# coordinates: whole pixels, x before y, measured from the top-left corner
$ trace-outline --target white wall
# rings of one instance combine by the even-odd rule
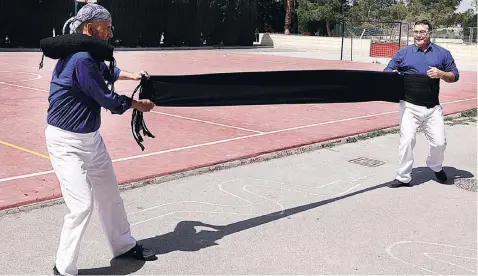
[[[314,52],[329,56],[335,59],[340,59],[342,44],[342,37],[336,37],[307,36],[299,35],[267,34],[261,34],[260,39],[261,45],[267,46],[271,46],[276,49],[280,49],[298,51]],[[478,61],[478,44],[471,45],[455,43],[456,41],[449,42],[441,41],[436,43],[449,50],[455,59],[457,65],[469,70],[476,69]],[[380,61],[381,63],[388,62],[388,58],[380,58],[370,57],[370,49],[371,39],[355,39],[345,38],[343,44],[343,60],[350,60],[352,52],[352,60],[369,62]]]

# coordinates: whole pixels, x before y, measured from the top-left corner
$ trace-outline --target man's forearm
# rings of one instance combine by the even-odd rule
[[[441,78],[442,79],[446,82],[453,82],[455,79],[455,74],[452,72],[443,72]]]
[[[137,78],[137,74],[132,73],[124,70],[121,70],[119,76],[118,80],[136,80]]]

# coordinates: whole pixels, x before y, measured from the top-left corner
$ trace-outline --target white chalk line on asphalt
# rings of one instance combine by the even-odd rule
[[[414,264],[410,261],[407,261],[403,259],[398,257],[392,252],[394,248],[403,245],[415,245],[420,244],[429,246],[434,247],[449,248],[457,249],[465,251],[472,251],[476,253],[477,248],[468,248],[445,244],[429,242],[421,241],[400,241],[391,244],[387,246],[385,250],[389,256],[398,261],[402,263],[418,269],[422,270],[426,272],[441,275],[443,275],[439,272],[431,269],[430,267],[434,267],[431,262],[433,260],[463,269],[467,271],[476,273],[476,271],[467,268],[454,263],[430,257],[431,254],[437,255],[441,255],[458,258],[473,260],[473,265],[470,261],[470,266],[476,267],[476,262],[477,258],[475,257],[464,256],[455,254],[443,254],[438,252],[434,253],[426,252],[419,252],[423,255],[429,259],[427,262],[429,268],[422,267],[425,265]],[[408,249],[406,255],[411,259],[415,259],[410,254]],[[447,269],[446,274],[451,272]]]
[[[217,186],[218,190],[248,204],[238,205],[221,204],[199,201],[179,201],[156,205],[137,211],[128,213],[128,216],[135,215],[159,209],[163,209],[167,206],[176,206],[182,209],[151,217],[133,223],[130,225],[134,226],[179,213],[194,213],[217,214],[230,214],[248,216],[258,216],[262,214],[257,214],[221,211],[213,211],[197,210],[197,206],[194,210],[184,210],[185,204],[194,204],[219,207],[224,208],[228,207],[235,208],[253,207],[253,203],[249,200],[245,198],[226,190],[224,187],[227,183],[230,187],[234,182],[239,183],[248,181],[249,184],[243,185],[242,184],[241,190],[247,193],[263,200],[262,202],[268,201],[279,207],[277,211],[281,215],[285,213],[286,208],[283,204],[266,196],[261,195],[248,189],[250,187],[257,187],[268,188],[268,191],[273,190],[286,191],[305,194],[309,196],[330,197],[334,197],[343,195],[352,190],[360,186],[362,184],[354,184],[370,176],[361,176],[348,181],[338,180],[333,181],[319,187],[298,185],[294,185],[280,181],[261,179],[237,179],[220,182]],[[342,191],[330,194],[319,194],[313,191],[318,188],[322,188],[342,182],[342,181],[354,186],[348,187]],[[289,187],[291,186],[302,187],[303,190],[284,188],[282,187]],[[252,182],[259,182],[259,184],[250,184]],[[273,186],[272,184],[280,185],[278,186]],[[308,191],[303,189],[308,189]]]

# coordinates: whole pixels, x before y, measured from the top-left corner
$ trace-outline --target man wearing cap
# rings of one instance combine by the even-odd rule
[[[133,108],[146,113],[155,107],[149,100],[135,100],[123,95],[119,95],[109,90],[105,80],[139,80],[148,73],[144,71],[134,74],[116,68],[112,77],[105,64],[97,61],[87,52],[80,52],[58,61],[52,75],[49,98],[49,104],[45,134],[47,147],[53,168],[59,180],[63,198],[70,212],[65,217],[53,272],[57,275],[78,275],[77,263],[81,240],[91,217],[94,204],[98,207],[99,218],[114,257],[119,258],[126,257],[146,261],[157,259],[154,253],[138,244],[132,236],[111,159],[99,131],[101,120],[101,108],[107,109],[114,114],[122,114],[129,109]],[[66,26],[70,26],[70,33],[80,33],[106,40],[112,37],[111,15],[106,9],[96,4],[87,4],[72,18],[65,23],[64,34]]]

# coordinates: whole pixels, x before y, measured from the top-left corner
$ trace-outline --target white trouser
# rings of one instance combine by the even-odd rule
[[[64,275],[78,275],[77,262],[81,240],[91,216],[93,208],[93,201],[97,206],[101,224],[107,236],[112,253],[115,257],[133,248],[136,243],[135,239],[131,236],[130,227],[126,214],[111,160],[101,136],[98,132],[83,134],[68,132],[52,126],[47,126],[45,131],[46,137],[46,142],[53,168],[59,180],[63,197],[70,213],[65,216],[56,258],[56,266],[59,272]]]
[[[433,171],[438,172],[442,170],[442,165],[444,158],[444,152],[446,147],[445,128],[442,106],[438,105],[433,108],[427,108],[422,106],[418,106],[401,100],[400,105],[400,133],[399,160],[396,179],[408,184],[411,180],[411,176],[414,160],[414,155],[413,153],[416,141],[416,135],[417,129],[420,125],[424,132],[425,136],[429,143],[430,149],[426,163]]]

